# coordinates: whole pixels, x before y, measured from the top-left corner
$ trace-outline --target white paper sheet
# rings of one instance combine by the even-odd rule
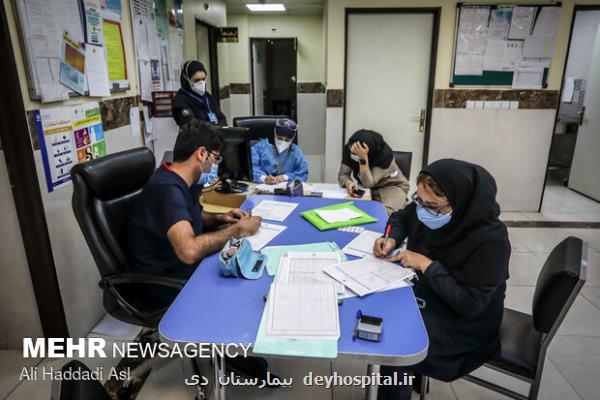
[[[513,10],[510,29],[509,34],[509,39],[523,39],[527,37],[531,34],[531,30],[537,7],[517,6],[513,8]]]
[[[523,41],[506,41],[506,47],[504,51],[503,58],[502,66],[504,71],[513,71],[517,69],[520,65],[522,59]]]
[[[272,336],[294,338],[317,338],[321,339],[330,338],[339,338],[340,334],[337,294],[334,285],[319,283],[304,284],[288,283],[272,283],[268,298],[268,310],[266,336]]]
[[[327,283],[336,285],[336,293],[341,294],[345,294],[344,286],[323,271],[324,269],[333,265],[339,264],[342,260],[340,252],[317,252],[313,253],[291,252],[283,255],[280,259],[279,268],[277,273],[276,282],[281,283],[299,283],[303,284],[314,283]]]
[[[489,27],[488,32],[488,42],[491,40],[506,40],[508,37],[512,15],[512,8],[499,8],[497,9],[491,10],[490,17]]]
[[[554,44],[554,37],[531,36],[526,38],[525,39],[523,49],[523,57],[540,58],[551,58],[553,54]]]
[[[85,49],[85,68],[90,97],[106,97],[110,96],[110,83],[108,77],[108,73],[106,61],[105,50],[102,46],[95,46],[90,44],[86,44]]]
[[[522,68],[515,71],[513,75],[513,80],[512,87],[518,89],[540,89],[542,86],[543,74],[543,70],[526,68]]]
[[[334,223],[350,221],[350,220],[361,217],[363,215],[349,208],[341,208],[343,209],[327,210],[315,210],[316,214],[326,222],[330,224]]]
[[[570,103],[572,102],[575,89],[575,79],[577,78],[569,77],[565,79],[565,83],[563,89],[561,100],[561,101],[566,103]]]
[[[361,297],[366,295],[383,289],[400,281],[411,279],[414,275],[414,271],[380,259],[374,258],[364,258],[343,263],[325,269],[325,272],[354,292]]]
[[[373,248],[375,241],[382,236],[382,233],[368,230],[361,233],[345,246],[342,250],[344,253],[352,255],[363,258],[364,257],[374,257]]]
[[[139,107],[135,106],[130,108],[130,122],[131,132],[132,138],[136,139],[140,138],[141,131]]]
[[[259,216],[267,220],[279,221],[281,222],[285,220],[289,215],[298,205],[298,203],[286,202],[275,201],[269,200],[262,200],[258,205],[253,208],[252,213],[254,215]]]
[[[102,19],[100,13],[101,9],[99,0],[83,0],[84,8],[86,28],[86,43],[97,45],[103,45],[103,30]]]
[[[535,25],[533,31],[533,36],[554,37],[556,32],[556,29],[560,7],[556,7],[546,6],[547,7],[542,7],[536,20]]]
[[[149,40],[153,40],[148,37],[147,28],[147,19],[143,16],[136,15],[133,19],[133,24],[134,36],[137,58],[143,60],[150,61],[149,50]],[[154,40],[158,40],[156,37]]]
[[[484,57],[483,69],[489,71],[503,71],[503,66],[504,52],[506,48],[506,40],[488,40]]]
[[[152,85],[153,87],[151,72],[151,66],[150,61],[143,60],[139,60],[140,91],[142,101],[152,102]]]
[[[275,237],[285,230],[288,227],[279,225],[266,223],[262,223],[258,231],[252,236],[246,238],[250,242],[251,246],[254,251],[258,251],[267,244]]]
[[[274,193],[275,189],[286,189],[287,185],[287,182],[281,182],[281,183],[273,185],[265,184],[260,184],[256,185],[255,190],[260,192],[267,193]]]

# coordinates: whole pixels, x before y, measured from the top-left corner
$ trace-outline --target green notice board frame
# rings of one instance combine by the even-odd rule
[[[507,5],[520,6],[538,7],[538,14],[541,7],[562,7],[562,2],[539,4],[521,4],[503,3],[493,4],[461,3],[457,3],[454,42],[452,64],[452,73],[450,87],[461,86],[512,86],[514,71],[494,71],[484,70],[482,75],[455,75],[456,50],[461,11],[462,7],[490,7],[491,11]],[[549,68],[544,68],[542,83],[543,89],[548,87],[547,81],[549,72]]]

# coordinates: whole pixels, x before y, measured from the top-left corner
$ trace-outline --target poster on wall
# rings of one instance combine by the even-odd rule
[[[48,192],[52,192],[56,188],[63,186],[70,181],[70,171],[75,162],[74,144],[72,132],[72,107],[61,107],[33,111],[35,120],[45,173]]]
[[[106,148],[104,135],[101,118],[99,103],[95,102],[92,102],[79,105],[73,107],[73,133],[77,155],[77,163],[99,158],[106,155]]]
[[[78,105],[54,108],[33,111],[44,168],[48,193],[69,183],[71,179],[70,174],[71,168],[77,163],[83,162],[105,156],[107,153],[99,103],[95,101]]]

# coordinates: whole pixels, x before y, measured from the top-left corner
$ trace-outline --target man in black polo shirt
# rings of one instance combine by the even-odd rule
[[[201,187],[196,185],[202,173],[209,172],[213,164],[219,164],[224,146],[223,137],[206,122],[193,120],[181,127],[176,141],[173,154],[173,164],[162,164],[151,177],[133,206],[129,222],[129,244],[133,266],[136,271],[171,277],[186,279],[190,277],[199,261],[221,249],[229,238],[253,235],[261,226],[261,219],[236,209],[224,214],[205,214],[199,202]],[[157,297],[164,299],[163,293],[157,293]],[[227,225],[223,229],[213,230],[223,225]]]

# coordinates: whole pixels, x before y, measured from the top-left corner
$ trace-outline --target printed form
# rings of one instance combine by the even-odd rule
[[[254,251],[258,251],[267,244],[275,237],[285,230],[288,227],[280,225],[266,223],[262,223],[261,226],[255,234],[246,238],[250,242],[251,246]]]
[[[268,315],[266,335],[271,336],[303,339],[312,338],[318,339],[339,338],[340,334],[337,295],[334,285],[322,283],[303,284],[299,283],[272,283],[268,298]]]
[[[268,200],[263,200],[257,205],[253,208],[252,213],[254,215],[259,216],[267,220],[279,221],[281,222],[285,220],[298,205],[298,203],[284,202]]]
[[[361,297],[371,293],[376,292],[396,284],[400,281],[404,281],[414,276],[414,271],[392,263],[376,258],[365,258],[343,263],[326,268],[325,272],[354,292]]]
[[[311,253],[299,252],[290,252],[285,254],[281,257],[276,280],[277,283],[298,283],[302,284],[317,283],[327,283],[335,285],[337,294],[345,294],[344,286],[323,271],[326,268],[338,264],[342,261],[342,254],[339,252],[315,252]]]

